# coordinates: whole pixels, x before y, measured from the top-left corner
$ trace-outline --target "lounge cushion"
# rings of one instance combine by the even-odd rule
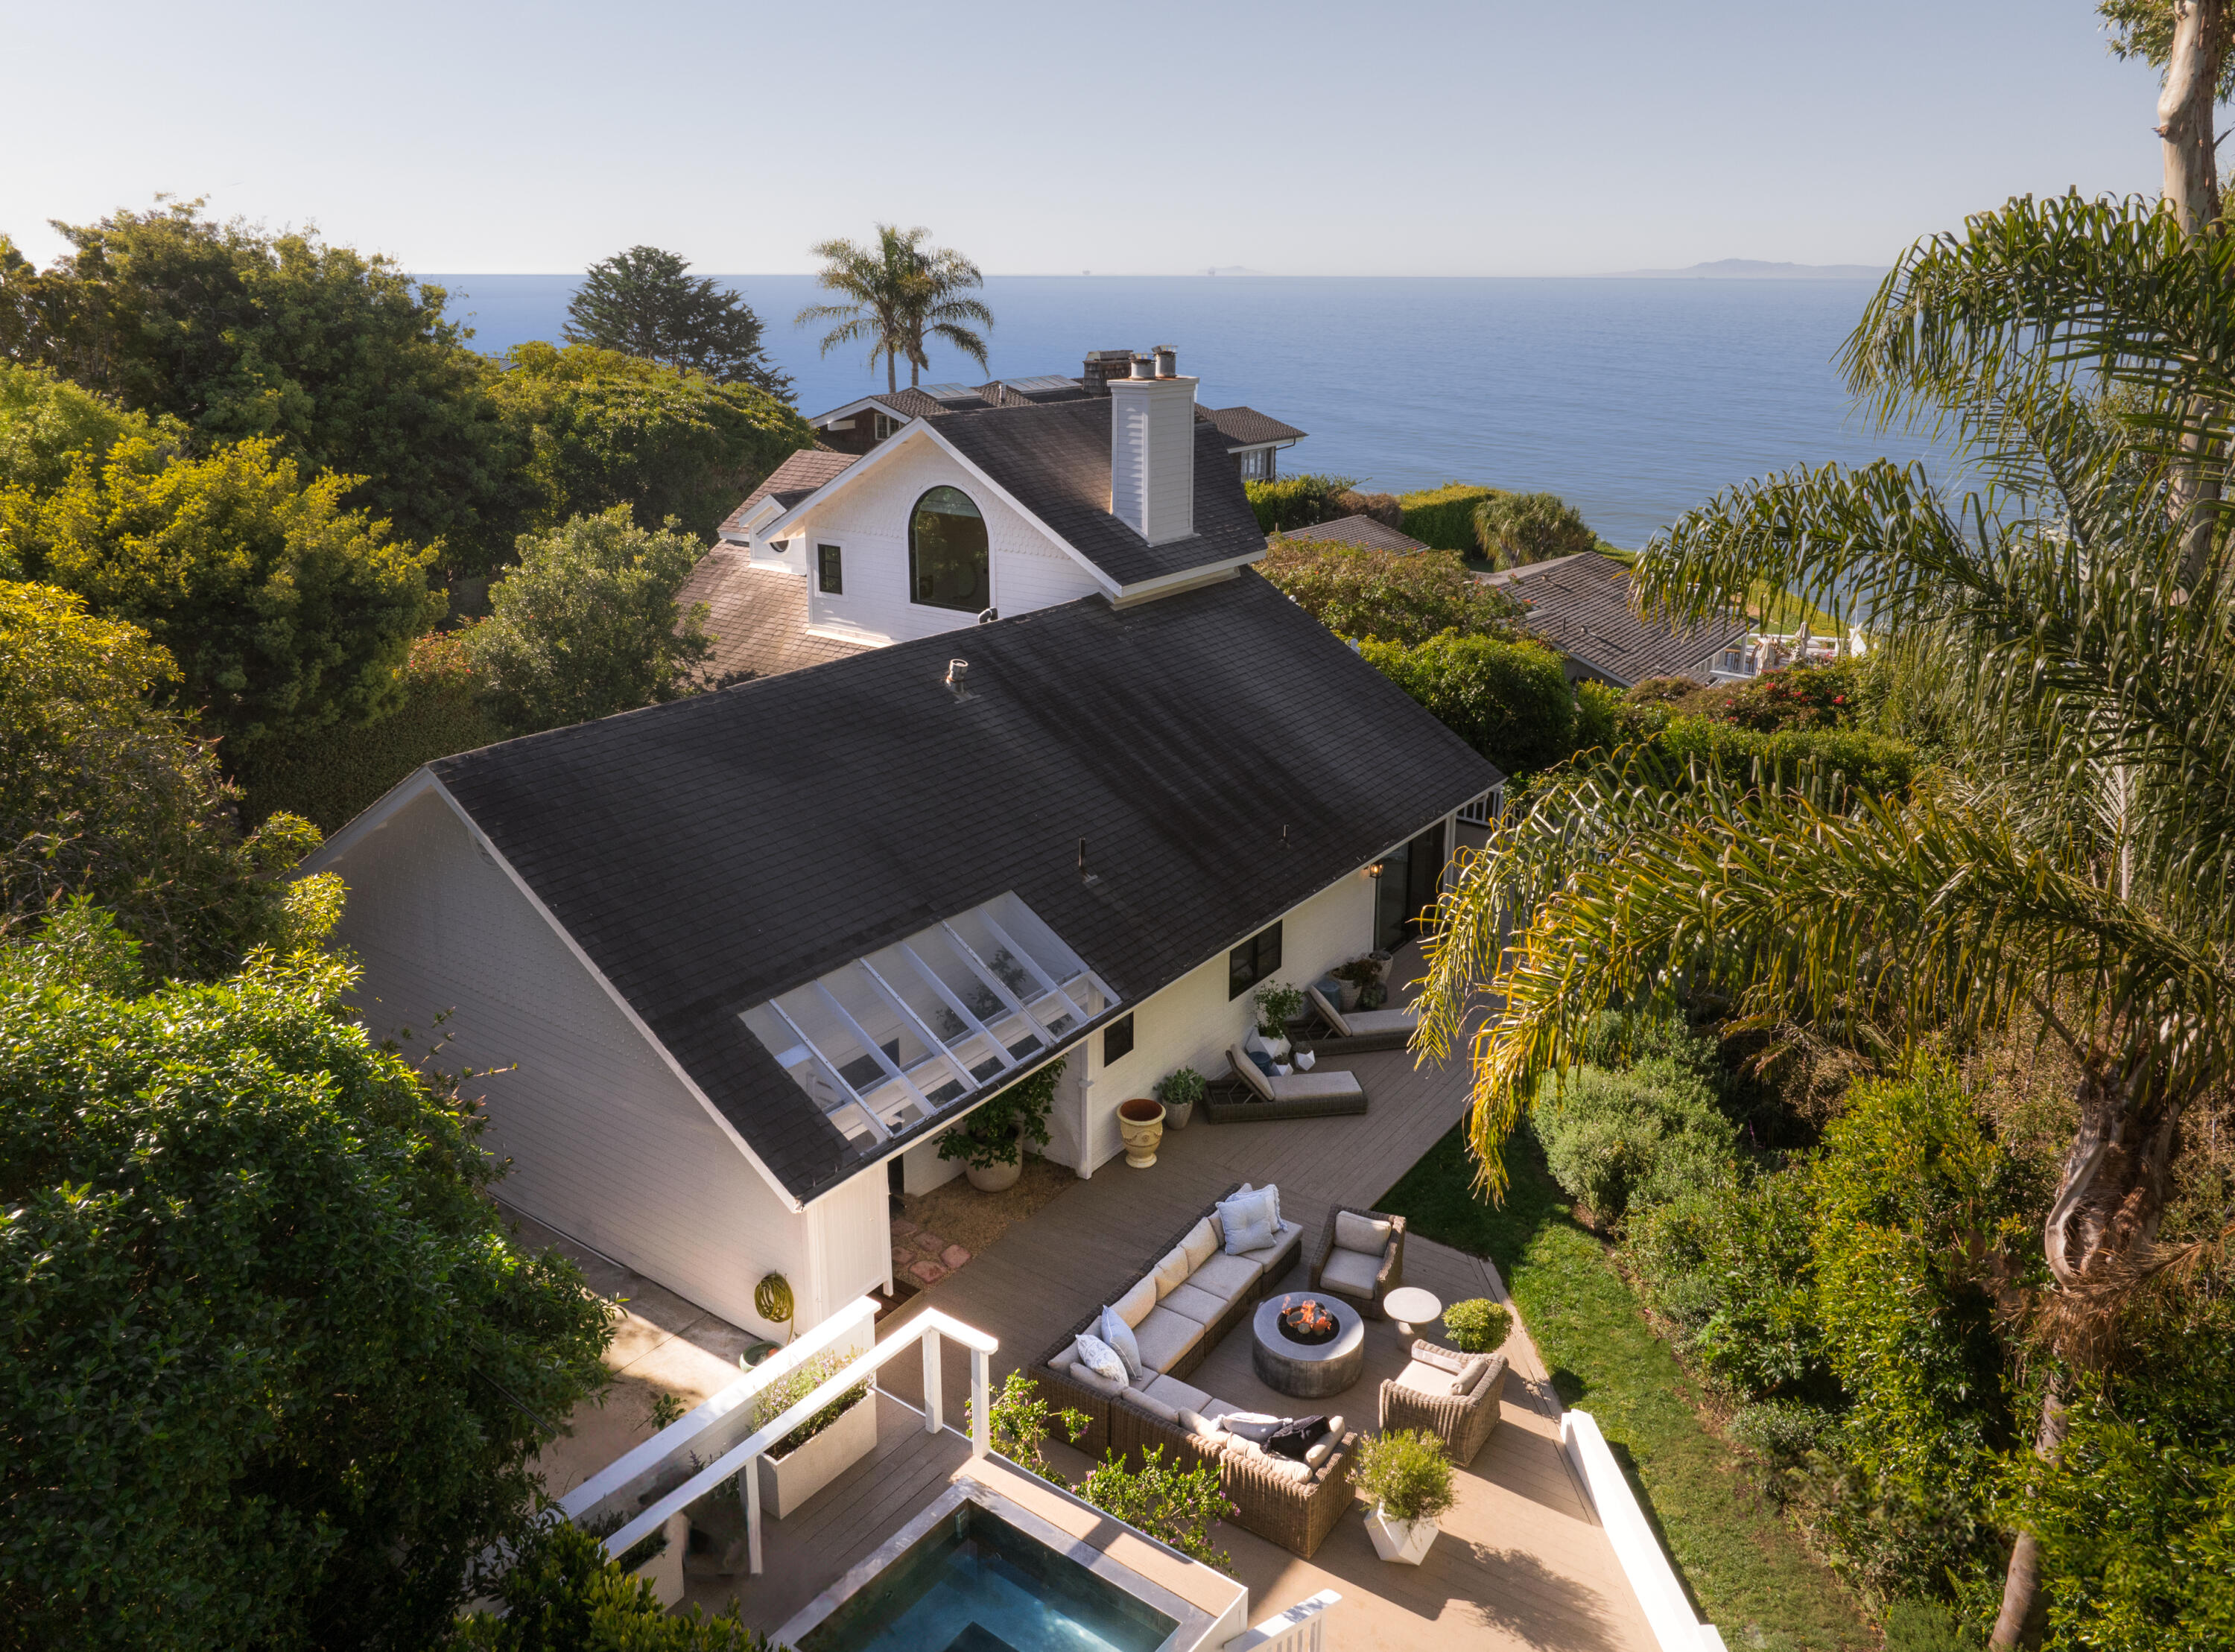
[[[1205,1332],[1203,1324],[1161,1305],[1157,1307],[1135,1329],[1144,1366],[1160,1374],[1168,1370],[1198,1343]]]
[[[1196,1224],[1181,1242],[1180,1249],[1185,1256],[1191,1277],[1220,1248],[1219,1240],[1213,1230],[1211,1220],[1207,1218]]]
[[[1355,1074],[1346,1069],[1316,1068],[1311,1072],[1282,1075],[1266,1081],[1271,1099],[1291,1100],[1334,1099],[1363,1094],[1363,1087]]]
[[[1164,1298],[1163,1305],[1208,1327],[1217,1320],[1228,1305],[1227,1300],[1190,1283],[1179,1287]]]
[[[1178,1421],[1178,1408],[1144,1389],[1129,1389],[1124,1398],[1160,1420],[1176,1425]]]
[[[1392,1222],[1374,1219],[1347,1211],[1337,1212],[1334,1224],[1334,1241],[1335,1245],[1347,1250],[1380,1255],[1386,1250],[1393,1230]]]
[[[1321,1270],[1321,1279],[1324,1287],[1370,1297],[1374,1289],[1383,1257],[1337,1247],[1330,1252]]]
[[[1222,1252],[1216,1253],[1197,1267],[1189,1282],[1190,1287],[1206,1292],[1230,1303],[1236,1295],[1254,1289],[1262,1271],[1262,1263],[1250,1257],[1228,1255]]]
[[[1095,1335],[1123,1361],[1126,1381],[1140,1382],[1146,1376],[1132,1329],[1114,1308],[1104,1307],[1098,1321]],[[1098,1360],[1093,1362],[1101,1369],[1101,1362]]]
[[[1271,1076],[1261,1070],[1251,1055],[1237,1047],[1231,1051],[1229,1059],[1235,1073],[1259,1100],[1270,1101],[1274,1098]]]
[[[1242,1253],[1242,1259],[1256,1262],[1262,1269],[1268,1269],[1279,1261],[1285,1249],[1296,1245],[1301,1239],[1301,1229],[1298,1224],[1284,1223],[1263,1246]]]
[[[1327,987],[1316,983],[1306,989],[1310,1002],[1338,1036],[1351,1035],[1345,1015],[1339,1009],[1340,983],[1330,983]]]
[[[1344,1017],[1351,1036],[1366,1036],[1399,1032],[1409,1034],[1418,1027],[1419,1021],[1419,1010],[1407,1009],[1350,1012]]]
[[[1144,1390],[1176,1409],[1190,1409],[1201,1412],[1212,1404],[1211,1397],[1205,1392],[1176,1377],[1159,1374],[1144,1385]]]
[[[1192,1270],[1183,1248],[1176,1246],[1157,1262],[1153,1275],[1158,1300],[1162,1300],[1178,1286],[1184,1284]]]
[[[1427,1397],[1446,1399],[1452,1396],[1452,1374],[1438,1368],[1416,1360],[1408,1363],[1394,1380],[1399,1387]]]
[[[1155,1277],[1150,1275],[1137,1282],[1111,1304],[1129,1326],[1137,1329],[1156,1304],[1158,1296]]]

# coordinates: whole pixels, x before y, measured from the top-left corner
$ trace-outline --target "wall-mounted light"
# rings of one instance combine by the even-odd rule
[[[1366,869],[1367,875],[1373,879],[1379,880],[1383,877],[1386,868],[1386,863],[1378,861],[1368,865]]]

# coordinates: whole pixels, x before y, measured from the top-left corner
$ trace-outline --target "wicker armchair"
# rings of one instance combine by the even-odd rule
[[[1310,1289],[1338,1296],[1360,1309],[1369,1319],[1386,1319],[1383,1303],[1387,1292],[1403,1284],[1403,1259],[1406,1225],[1405,1218],[1355,1207],[1338,1205],[1329,1210],[1317,1256],[1310,1274]],[[1380,1254],[1378,1268],[1371,1268],[1370,1261],[1344,1261],[1338,1259],[1370,1257],[1370,1254],[1337,1244],[1337,1231],[1345,1215],[1367,1222],[1388,1224],[1391,1231]]]
[[[1503,1353],[1490,1355],[1488,1367],[1465,1394],[1423,1393],[1423,1387],[1444,1387],[1471,1356],[1417,1341],[1412,1347],[1413,1361],[1399,1378],[1384,1380],[1380,1389],[1380,1427],[1384,1433],[1393,1429],[1424,1429],[1443,1441],[1449,1459],[1458,1467],[1471,1463],[1498,1425],[1508,1361]],[[1419,1386],[1406,1381],[1414,1376]]]

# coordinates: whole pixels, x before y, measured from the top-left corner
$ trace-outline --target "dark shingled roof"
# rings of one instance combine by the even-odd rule
[[[1658,676],[1683,676],[1702,682],[1710,681],[1709,658],[1751,629],[1741,617],[1728,617],[1682,630],[1639,617],[1630,605],[1629,571],[1622,563],[1595,552],[1582,552],[1478,577],[1524,602],[1530,611],[1524,623],[1528,629],[1619,686],[1627,687]]]
[[[859,456],[818,447],[796,451],[788,456],[721,524],[718,532],[725,536],[742,532],[742,522],[748,513],[764,498],[774,496],[781,510],[788,510],[854,463]]]
[[[1265,540],[1218,431],[1208,425],[1196,425],[1194,535],[1153,547],[1111,513],[1111,400],[1095,399],[949,414],[931,427],[1074,549],[1123,586],[1258,555]]]
[[[1265,581],[1247,570],[1230,580],[1119,610],[1096,597],[437,761],[431,770],[773,1173],[803,1201],[891,1149],[849,1143],[738,1019],[742,1011],[941,919],[1013,890],[1111,986],[1125,1010],[1498,781],[1498,772]],[[951,656],[969,659],[968,695],[959,701],[941,682]],[[934,1117],[895,1139],[911,1140],[950,1121]],[[1075,870],[1083,836],[1095,883]]]
[[[1231,447],[1241,447],[1279,441],[1292,441],[1305,439],[1307,433],[1243,405],[1226,408],[1204,410],[1209,421],[1217,428]]]
[[[684,612],[704,602],[710,611],[704,629],[715,641],[707,667],[718,677],[744,672],[764,677],[857,654],[868,646],[809,635],[807,580],[787,568],[754,568],[747,551],[718,545],[703,556],[675,599]]]
[[[1279,537],[1289,543],[1340,545],[1409,554],[1427,549],[1426,545],[1370,517],[1360,514],[1284,532]]]

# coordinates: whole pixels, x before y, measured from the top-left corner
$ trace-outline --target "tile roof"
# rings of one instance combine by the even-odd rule
[[[1498,772],[1253,571],[1124,610],[1096,597],[437,761],[431,770],[775,1175],[803,1201],[891,1150],[849,1144],[738,1020],[741,1011],[939,919],[1013,890],[1132,1006],[1497,782]],[[969,659],[968,695],[959,701],[941,682],[952,656]],[[1082,836],[1095,882],[1075,870]],[[934,1118],[896,1141],[943,1127]]]
[[[1351,545],[1407,554],[1428,549],[1426,544],[1367,516],[1360,514],[1285,532],[1279,536],[1285,542]]]
[[[979,467],[1070,545],[1123,586],[1261,554],[1265,540],[1219,433],[1209,425],[1196,425],[1194,535],[1153,547],[1111,513],[1111,399],[1100,398],[950,414],[934,421],[934,431]]]
[[[1304,439],[1308,434],[1243,405],[1226,408],[1204,410],[1209,420],[1234,447],[1246,447],[1277,441],[1292,441]]]
[[[1683,676],[1702,682],[1709,681],[1708,659],[1750,628],[1741,617],[1731,617],[1682,630],[1640,617],[1630,606],[1629,571],[1621,563],[1596,552],[1583,552],[1477,577],[1525,603],[1530,611],[1524,623],[1530,630],[1623,688],[1658,676]]]
[[[743,532],[742,523],[755,506],[765,498],[775,497],[781,509],[787,510],[853,464],[858,456],[817,447],[794,451],[723,521],[718,532],[724,536]]]
[[[706,604],[710,611],[704,627],[716,640],[708,666],[717,676],[747,671],[757,676],[769,676],[859,653],[866,646],[809,635],[806,579],[787,569],[754,568],[746,551],[718,545],[702,558],[677,596],[678,605],[686,611],[698,602]]]

